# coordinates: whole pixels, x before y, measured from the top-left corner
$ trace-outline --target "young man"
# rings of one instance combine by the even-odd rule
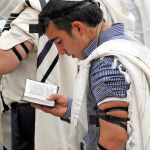
[[[42,11],[39,16],[39,23],[43,31],[48,37],[48,38],[54,42],[58,50],[59,54],[64,55],[64,54],[84,60],[81,65],[76,84],[73,100],[61,94],[50,95],[49,100],[55,100],[55,107],[51,109],[45,107],[41,107],[37,105],[32,105],[35,107],[59,117],[70,118],[70,112],[71,114],[71,120],[72,134],[76,132],[76,138],[80,142],[82,135],[84,123],[86,123],[86,102],[83,98],[87,97],[88,133],[84,138],[87,150],[102,149],[117,150],[150,148],[149,138],[150,136],[146,128],[150,121],[148,116],[149,112],[147,107],[149,96],[149,91],[142,86],[146,85],[149,90],[150,73],[149,75],[149,62],[150,54],[148,50],[134,39],[126,34],[124,31],[124,25],[120,23],[110,26],[103,18],[103,13],[99,7],[99,5],[93,1],[88,2],[84,1],[51,0]],[[145,111],[143,116],[139,108]],[[147,104],[142,105],[141,101]],[[143,134],[146,134],[143,140]],[[144,92],[139,89],[143,88]],[[144,69],[140,66],[145,66]],[[96,127],[96,124],[101,127]]]

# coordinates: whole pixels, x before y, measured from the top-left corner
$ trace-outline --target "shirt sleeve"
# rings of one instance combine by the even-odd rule
[[[72,103],[73,99],[72,98],[68,98],[68,103],[67,110],[64,116],[60,118],[62,119],[61,120],[65,121],[70,123],[71,111]]]
[[[93,65],[90,71],[90,87],[93,94],[97,102],[98,103],[99,103],[107,99],[113,99],[120,98],[118,99],[126,98],[127,96],[127,90],[129,89],[130,85],[131,84],[127,83],[124,75],[122,72],[126,72],[125,66],[124,68],[121,63],[117,60],[116,67],[114,68],[112,67],[114,62],[116,58],[113,56],[108,56],[101,59],[99,59],[93,62]]]

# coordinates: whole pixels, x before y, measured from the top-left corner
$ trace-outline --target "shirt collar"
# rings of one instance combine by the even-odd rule
[[[103,44],[103,43],[112,39],[116,36],[121,35],[125,34],[124,33],[124,24],[120,23],[116,23],[118,24],[113,24],[109,29],[104,32],[102,32],[99,36],[99,45]],[[85,50],[84,48],[84,56],[87,57],[95,50],[97,46],[96,43],[96,39],[92,41],[86,48]]]

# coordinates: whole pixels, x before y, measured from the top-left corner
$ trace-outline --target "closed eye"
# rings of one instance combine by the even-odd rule
[[[58,40],[60,41],[56,42],[58,44],[62,44],[63,40]]]

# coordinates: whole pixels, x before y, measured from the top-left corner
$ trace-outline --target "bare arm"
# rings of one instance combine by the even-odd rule
[[[99,119],[100,127],[100,132],[99,143],[104,147],[109,150],[124,150],[127,140],[128,136],[126,130],[123,128],[117,125],[106,121],[102,119]],[[111,102],[103,103],[103,104],[99,106],[99,109],[103,110],[107,108],[116,107],[128,107],[128,103],[126,102],[116,101],[114,102],[115,101]],[[117,111],[108,112],[107,114],[114,116],[120,117],[123,118],[127,118],[128,116],[128,112],[119,110],[115,110]],[[126,121],[124,124],[126,125]],[[99,150],[98,147],[97,150]]]
[[[20,61],[13,51],[11,50],[13,49],[3,50],[0,49],[0,74],[5,74],[13,71],[19,66],[20,62]],[[15,48],[20,55],[23,61],[24,58],[25,59],[27,55],[23,47],[19,44],[20,45],[16,45]],[[30,42],[26,41],[24,43],[27,48],[29,51],[30,53],[33,49],[33,45]]]

